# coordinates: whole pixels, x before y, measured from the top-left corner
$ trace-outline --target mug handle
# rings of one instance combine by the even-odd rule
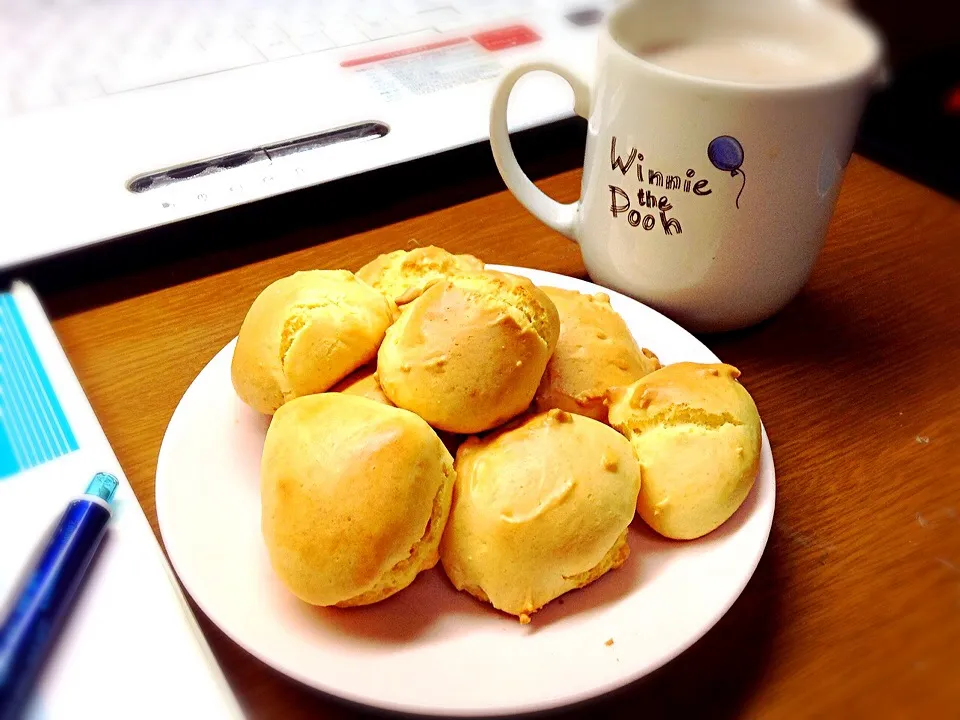
[[[527,210],[545,224],[572,240],[577,241],[579,209],[579,201],[568,204],[559,203],[542,192],[521,169],[512,148],[507,125],[507,106],[510,94],[518,80],[526,73],[541,70],[560,75],[574,90],[574,112],[586,120],[590,113],[590,86],[574,71],[549,61],[535,61],[518,65],[504,75],[495,91],[490,116],[490,139],[493,155],[498,169],[507,187]]]

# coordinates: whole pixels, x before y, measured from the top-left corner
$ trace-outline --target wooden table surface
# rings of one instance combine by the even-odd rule
[[[772,443],[778,475],[777,509],[771,538],[757,572],[733,608],[706,637],[668,666],[590,708],[598,717],[877,717],[960,718],[960,243],[960,204],[856,156],[849,166],[825,250],[806,289],[775,318],[753,329],[703,339],[722,359],[738,366],[758,405]],[[507,192],[496,192],[352,235],[335,237],[318,222],[315,246],[182,282],[154,283],[153,290],[73,313],[64,298],[45,297],[57,310],[56,330],[155,531],[154,476],[161,438],[180,396],[201,368],[235,333],[252,299],[268,282],[302,268],[357,268],[378,254],[417,243],[477,254],[486,261],[533,267],[583,277],[584,270],[577,247],[529,217]],[[292,683],[246,654],[201,615],[200,621],[234,690],[253,718],[347,718],[365,714]],[[571,201],[579,192],[579,171],[548,177],[541,185],[559,199]]]

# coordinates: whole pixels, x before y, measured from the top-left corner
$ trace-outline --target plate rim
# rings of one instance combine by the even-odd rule
[[[351,703],[368,708],[433,717],[494,717],[526,715],[572,707],[595,700],[638,681],[670,663],[706,635],[729,612],[753,577],[769,543],[776,506],[776,469],[769,438],[761,420],[761,463],[765,459],[770,465],[770,499],[768,517],[763,526],[763,538],[738,588],[700,629],[659,657],[656,662],[645,664],[632,672],[627,672],[578,693],[532,701],[523,704],[497,705],[479,708],[424,706],[367,696],[318,681],[292,665],[243,641],[226,624],[218,621],[216,611],[212,611],[200,593],[195,593],[183,575],[176,554],[169,551],[172,523],[164,520],[168,506],[169,483],[161,481],[168,443],[171,428],[182,412],[184,398],[215,359],[232,348],[236,342],[236,335],[207,361],[180,397],[164,431],[154,476],[154,497],[158,526],[166,554],[180,584],[210,621],[234,643],[259,661],[305,686],[324,693],[336,701]],[[674,321],[656,310],[633,298],[583,279],[539,269],[488,263],[487,269],[524,275],[531,273],[547,278],[552,277],[577,285],[580,292],[605,293],[619,302],[634,303],[653,313],[703,346],[716,362],[722,362],[705,343]],[[760,475],[755,486],[763,480]]]

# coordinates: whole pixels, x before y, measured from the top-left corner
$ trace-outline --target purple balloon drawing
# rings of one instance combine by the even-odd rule
[[[731,177],[735,177],[739,174],[742,178],[742,185],[736,199],[736,206],[739,210],[739,200],[745,186],[746,177],[741,167],[744,160],[744,151],[742,146],[736,138],[726,135],[714,138],[708,145],[707,154],[709,160],[718,169],[730,173]]]

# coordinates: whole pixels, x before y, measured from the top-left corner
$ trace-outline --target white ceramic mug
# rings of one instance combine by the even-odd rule
[[[710,331],[748,326],[771,315],[784,306],[803,286],[821,249],[866,97],[881,72],[882,42],[875,32],[852,15],[823,3],[758,0],[637,0],[613,11],[600,35],[594,82],[590,83],[559,62],[526,63],[505,74],[494,97],[489,128],[493,153],[506,184],[524,206],[541,221],[580,244],[586,268],[594,281],[638,298],[697,330]],[[506,120],[507,100],[519,77],[537,69],[560,74],[574,88],[575,112],[589,121],[580,201],[562,205],[542,193],[521,170],[511,149]],[[822,64],[758,82],[711,78],[712,71],[693,75],[644,59],[646,48],[679,46],[708,39],[776,38]]]

